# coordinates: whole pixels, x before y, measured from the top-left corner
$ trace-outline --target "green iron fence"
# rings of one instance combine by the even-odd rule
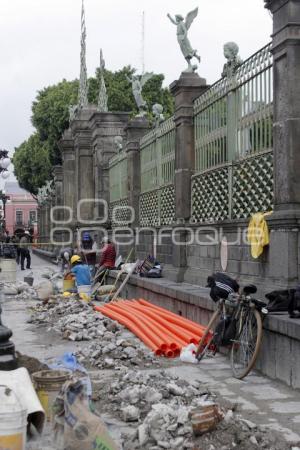
[[[128,212],[127,205],[128,207],[127,168],[127,154],[123,151],[111,158],[109,162],[109,189],[110,193],[109,214],[112,225],[116,225],[113,219],[113,211],[115,211],[115,218],[119,224],[123,223],[127,223]]]
[[[175,125],[173,117],[162,123],[159,127],[146,134],[140,141],[141,151],[141,184],[140,207],[140,226],[152,226],[167,225],[173,222],[175,217],[175,200],[174,183],[175,161]]]
[[[272,147],[273,97],[271,44],[270,43],[244,62],[231,78],[223,78],[216,83],[195,101],[194,105],[195,143],[195,174],[192,179],[192,218],[194,222],[218,221],[220,220],[246,218],[255,212],[268,210],[272,208],[273,200],[273,156]]]

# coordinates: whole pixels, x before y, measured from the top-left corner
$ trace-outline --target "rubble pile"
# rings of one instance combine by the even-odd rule
[[[121,437],[124,450],[151,450],[174,449],[213,450],[231,450],[235,448],[242,450],[249,450],[255,448],[261,448],[269,450],[287,450],[291,447],[283,441],[278,434],[271,431],[266,427],[259,426],[245,419],[227,405],[222,408],[217,404],[221,401],[198,380],[190,382],[171,374],[168,370],[161,370],[145,371],[138,370],[122,371],[111,381],[106,378],[100,378],[97,384],[98,394],[97,409],[107,415],[117,417],[124,425]],[[192,422],[193,415],[202,411],[209,405],[215,404],[219,410],[223,420],[215,423],[212,431],[201,435],[196,435],[193,429]]]
[[[12,296],[12,295],[18,300],[30,300],[33,298],[37,298],[36,290],[27,284],[27,283],[19,281],[21,282],[13,283],[5,283],[3,287],[3,292],[5,295]]]
[[[129,365],[151,367],[153,363],[159,364],[158,360],[141,341],[116,322],[104,316],[100,312],[95,312],[91,306],[85,302],[74,298],[64,298],[61,296],[54,296],[45,304],[38,304],[33,315],[30,320],[31,323],[49,323],[53,329],[61,333],[63,338],[73,341],[91,341],[84,347],[80,346],[76,354],[78,361],[85,366],[102,369],[113,368],[121,368]]]
[[[125,422],[132,422],[132,430],[122,435],[124,450],[143,449],[147,450],[172,449],[184,449],[193,448],[193,433],[190,418],[190,412],[211,401],[214,397],[205,389],[201,389],[201,384],[196,381],[190,383],[162,370],[151,373],[144,373],[140,371],[132,371],[120,374],[118,379],[111,383],[108,389],[108,402],[103,403],[102,408],[109,408]]]

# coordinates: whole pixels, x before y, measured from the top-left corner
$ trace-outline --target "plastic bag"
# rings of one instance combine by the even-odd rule
[[[128,274],[129,274],[133,273],[134,269],[135,271],[136,263],[126,263],[121,266],[122,271]]]
[[[187,346],[182,348],[182,350],[180,356],[180,360],[183,362],[193,363],[197,363],[198,361],[195,355],[196,355],[197,347],[195,344],[192,343]]]
[[[52,283],[48,280],[44,280],[46,281],[43,281],[36,286],[36,289],[38,297],[41,300],[48,300],[53,293],[53,287]]]

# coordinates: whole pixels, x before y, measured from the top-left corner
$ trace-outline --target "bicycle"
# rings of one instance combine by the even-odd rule
[[[196,357],[199,361],[206,355],[210,353],[214,356],[218,351],[220,346],[230,346],[230,358],[233,374],[237,379],[242,379],[248,375],[255,363],[260,349],[262,338],[262,326],[263,318],[268,312],[265,303],[251,297],[257,290],[256,286],[252,285],[245,286],[241,294],[229,294],[226,299],[222,298],[219,299],[217,308],[211,318],[201,339],[196,353]]]

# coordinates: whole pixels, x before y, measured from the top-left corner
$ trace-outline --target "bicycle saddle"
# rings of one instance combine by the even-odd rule
[[[257,287],[254,285],[246,285],[243,289],[243,294],[248,295],[253,294],[257,292]]]

